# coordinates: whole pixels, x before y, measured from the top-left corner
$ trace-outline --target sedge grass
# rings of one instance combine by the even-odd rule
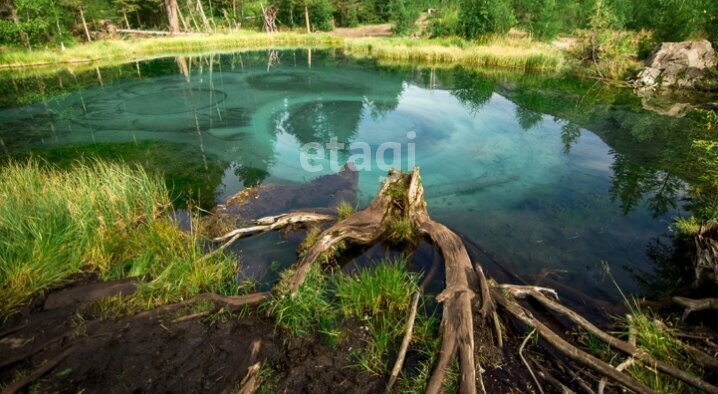
[[[249,49],[315,47],[343,47],[346,53],[355,57],[376,59],[385,62],[417,62],[440,66],[460,65],[471,68],[493,68],[543,72],[556,72],[564,70],[566,62],[562,51],[550,45],[527,38],[505,37],[491,37],[479,42],[463,40],[459,38],[413,39],[393,37],[343,38],[327,34],[305,34],[290,32],[271,34],[248,31],[221,34],[150,38],[121,40],[115,39],[76,45],[65,50],[51,49],[28,51],[18,48],[4,48],[0,53],[0,70],[41,66],[63,65],[77,67],[91,63],[95,66],[107,65],[159,57],[225,51],[235,52]]]
[[[527,38],[494,37],[480,42],[465,41],[457,38],[437,39],[377,38],[363,38],[344,41],[344,48],[347,53],[356,57],[367,57],[387,61],[412,61],[424,63],[431,65],[460,65],[469,68],[494,68],[511,69],[534,72],[559,72],[564,70],[566,62],[562,51],[548,44],[537,42]]]
[[[61,64],[71,64],[107,61],[119,58],[126,62],[151,57],[168,56],[199,52],[230,50],[234,51],[251,48],[256,49],[285,47],[283,48],[337,45],[341,42],[339,38],[324,34],[301,34],[288,32],[269,34],[247,31],[223,34],[165,37],[122,40],[118,39],[96,41],[71,47],[64,50],[52,49],[29,51],[22,49],[4,48],[0,53],[0,68],[14,68]]]
[[[204,252],[197,235],[182,232],[166,214],[171,205],[168,190],[159,177],[123,164],[88,161],[79,162],[68,170],[55,169],[44,163],[32,159],[25,162],[8,162],[0,170],[0,317],[6,317],[19,309],[33,297],[79,273],[92,272],[107,280],[129,277],[138,278],[138,292],[123,299],[124,309],[130,312],[180,300],[203,291],[231,294],[238,290],[234,278],[237,260],[221,252],[203,260]]]

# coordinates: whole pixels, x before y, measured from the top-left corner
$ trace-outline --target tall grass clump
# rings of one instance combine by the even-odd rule
[[[363,339],[363,346],[351,354],[356,365],[368,373],[381,374],[387,372],[390,353],[396,351],[403,337],[413,294],[418,290],[417,277],[406,269],[407,261],[401,258],[394,261],[386,260],[379,261],[375,267],[364,269],[355,274],[338,272],[325,277],[318,264],[313,267],[294,298],[289,297],[287,284],[294,272],[286,271],[272,298],[263,308],[274,318],[277,328],[292,336],[304,336],[319,333],[331,344],[340,343],[346,333],[352,332]],[[432,348],[427,353],[428,360],[436,344],[435,319],[419,314],[417,318],[414,343],[421,344],[421,348]]]
[[[79,162],[67,170],[58,170],[45,163],[32,159],[26,162],[9,162],[0,169],[0,290],[0,316],[8,316],[34,296],[68,279],[71,275],[83,272],[92,272],[107,280],[136,276],[139,291],[123,300],[126,309],[146,309],[206,291],[228,294],[236,290],[234,279],[236,261],[221,252],[206,258],[198,235],[183,233],[167,215],[171,203],[167,187],[158,176],[150,175],[140,168],[94,161]]]
[[[357,323],[366,328],[365,346],[355,354],[357,364],[362,369],[373,374],[385,374],[390,367],[387,363],[389,354],[400,343],[405,331],[405,323],[409,312],[412,296],[418,289],[417,277],[406,270],[407,263],[406,259],[401,258],[394,261],[383,260],[373,269],[365,269],[354,275],[343,274],[335,276],[334,281],[335,294],[341,316],[345,321]]]

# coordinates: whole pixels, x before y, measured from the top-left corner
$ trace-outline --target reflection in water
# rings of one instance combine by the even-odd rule
[[[458,230],[522,274],[535,275],[547,269],[563,270],[562,280],[593,295],[612,297],[601,293],[603,274],[595,263],[608,260],[625,291],[636,291],[636,282],[622,267],[638,270],[651,268],[645,248],[653,238],[664,236],[671,217],[682,214],[679,203],[691,178],[678,163],[691,146],[679,133],[688,127],[683,120],[669,119],[640,110],[640,102],[625,90],[592,86],[576,80],[557,80],[521,75],[486,75],[457,70],[380,67],[369,61],[353,60],[329,51],[294,50],[161,59],[71,75],[62,72],[47,78],[0,78],[0,88],[9,93],[0,99],[0,156],[39,154],[62,166],[83,155],[134,162],[165,175],[181,206],[190,197],[206,208],[246,187],[263,183],[298,184],[330,172],[329,153],[315,161],[325,169],[315,174],[301,169],[299,155],[303,144],[314,142],[325,144],[335,137],[340,143],[365,142],[375,154],[380,143],[391,141],[406,145],[408,131],[416,134],[416,163],[421,166],[432,216]],[[384,172],[375,166],[359,175],[359,204],[366,204],[378,188]],[[342,161],[357,152],[347,147],[339,156]],[[395,165],[405,167],[408,161],[404,155]]]

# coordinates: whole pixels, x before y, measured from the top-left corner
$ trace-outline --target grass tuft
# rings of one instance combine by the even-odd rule
[[[355,211],[354,207],[352,205],[345,201],[341,201],[336,207],[338,215],[338,220],[340,221],[345,219],[352,215]]]
[[[15,312],[31,298],[79,273],[94,272],[106,281],[130,277],[138,277],[138,292],[117,301],[125,312],[146,309],[208,291],[232,295],[238,290],[235,279],[237,260],[221,252],[203,260],[204,252],[199,236],[182,232],[168,216],[167,211],[171,206],[168,190],[161,179],[137,168],[97,161],[81,161],[67,170],[55,169],[44,163],[32,159],[26,162],[9,162],[0,169],[0,294],[0,316],[7,316]],[[111,302],[103,306],[109,310]]]

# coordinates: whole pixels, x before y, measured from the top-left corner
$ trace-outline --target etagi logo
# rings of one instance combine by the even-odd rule
[[[413,130],[406,133],[407,140],[405,149],[401,142],[387,141],[376,146],[376,150],[373,155],[371,144],[360,141],[351,142],[348,146],[351,155],[346,159],[345,163],[353,163],[357,171],[367,171],[378,170],[385,172],[393,168],[401,168],[402,154],[406,148],[407,169],[415,168],[415,142],[416,134]],[[342,166],[339,162],[339,151],[344,151],[347,147],[345,143],[340,143],[336,137],[332,137],[329,142],[324,145],[318,142],[307,143],[302,146],[300,152],[300,163],[303,170],[313,173],[325,171],[326,150],[329,152],[329,170],[333,172],[339,172]]]

